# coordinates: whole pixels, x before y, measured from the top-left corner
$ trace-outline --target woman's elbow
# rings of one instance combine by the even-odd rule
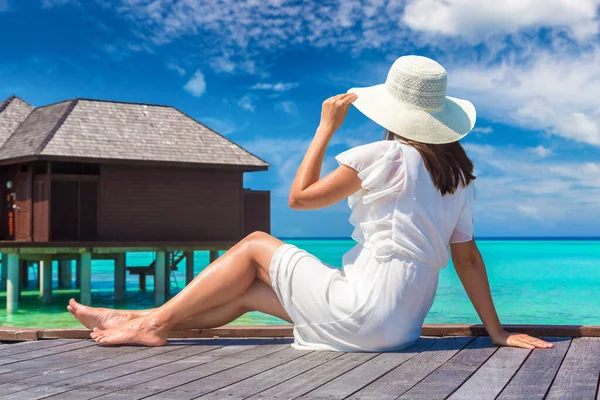
[[[293,195],[290,195],[288,200],[288,204],[291,209],[299,210],[302,209],[302,203],[299,198]]]

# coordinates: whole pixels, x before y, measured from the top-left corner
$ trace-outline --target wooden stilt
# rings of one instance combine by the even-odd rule
[[[126,279],[125,256],[124,252],[116,255],[114,263],[115,264],[114,277],[114,291],[115,301],[119,302],[123,300],[125,295],[126,287]]]
[[[185,252],[186,266],[186,285],[190,283],[194,278],[194,252],[192,251],[187,251],[189,252]]]
[[[80,260],[76,260],[75,263],[76,277],[75,282],[75,286],[78,290],[80,288],[81,278],[81,264]]]
[[[219,251],[212,250],[209,253],[209,260],[211,264],[213,262],[219,257],[218,252]]]
[[[2,260],[0,266],[0,290],[6,290],[7,274],[7,256],[8,255],[4,254],[2,256]]]
[[[71,260],[60,260],[58,263],[58,286],[61,288],[72,288],[72,264]]]
[[[30,262],[25,260],[24,259],[21,263],[20,276],[21,274],[21,287],[26,289],[29,285],[29,268]]]
[[[6,254],[7,274],[7,313],[11,314],[17,311],[19,303],[20,283],[20,276],[19,272],[20,262],[18,254]]]
[[[166,253],[161,251],[162,252],[156,252],[156,259],[155,266],[154,283],[155,305],[159,306],[165,303],[166,299],[166,294],[165,287],[166,289],[165,278],[167,277],[166,272],[167,269],[166,264]]]
[[[41,272],[40,277],[40,295],[44,304],[50,304],[52,299],[52,256],[44,256],[40,261],[40,268]]]
[[[91,305],[91,273],[92,253],[86,252],[81,254],[80,259],[80,299],[81,303],[87,305]]]

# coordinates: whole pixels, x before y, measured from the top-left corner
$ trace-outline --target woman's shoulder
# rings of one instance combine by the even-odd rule
[[[384,158],[392,158],[397,159],[400,148],[401,149],[399,141],[385,140],[381,140],[379,141],[373,142],[356,146],[342,152],[335,157],[338,162],[355,167],[359,166],[357,169],[361,170],[360,166],[365,167]]]

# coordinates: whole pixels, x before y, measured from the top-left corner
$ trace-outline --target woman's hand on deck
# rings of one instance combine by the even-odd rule
[[[320,129],[331,135],[338,129],[340,128],[344,121],[350,106],[358,97],[355,93],[348,93],[331,97],[323,102],[320,125]]]
[[[525,334],[511,333],[505,331],[493,337],[492,338],[493,343],[497,345],[504,346],[519,347],[528,349],[541,348],[552,348],[553,344],[531,336]]]

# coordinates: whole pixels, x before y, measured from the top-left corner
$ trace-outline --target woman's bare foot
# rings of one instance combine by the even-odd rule
[[[107,308],[98,308],[85,306],[71,299],[67,308],[72,315],[82,324],[89,329],[99,328],[100,329],[108,329],[112,328],[139,316],[129,311],[114,310]]]
[[[138,318],[132,320],[121,324],[117,327],[105,330],[94,328],[90,335],[97,343],[109,345],[130,344],[138,344],[148,346],[162,346],[166,343],[169,330],[165,325],[156,323],[151,316]]]

